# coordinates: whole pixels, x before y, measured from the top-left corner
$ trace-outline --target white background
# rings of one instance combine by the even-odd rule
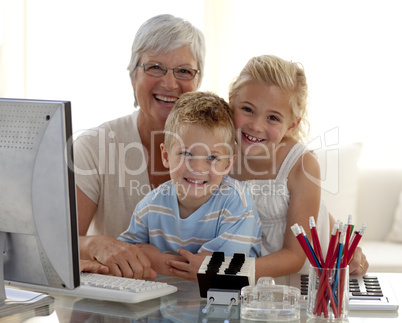
[[[363,142],[360,167],[373,168],[398,167],[402,166],[402,153],[400,148],[402,105],[402,7],[397,0],[360,1],[242,0],[145,0],[0,0],[0,96],[5,97],[71,100],[73,108],[73,126],[76,133],[111,119],[130,113],[133,108],[133,96],[127,69],[131,53],[131,45],[138,27],[148,18],[161,13],[170,13],[187,19],[204,32],[207,43],[207,57],[204,80],[201,89],[213,91],[226,98],[229,84],[250,57],[257,55],[271,54],[302,63],[305,68],[310,90],[310,106],[311,140],[327,133],[339,133],[335,143]]]

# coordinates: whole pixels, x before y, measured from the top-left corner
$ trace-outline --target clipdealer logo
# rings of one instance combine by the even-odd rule
[[[339,145],[339,128],[336,127],[326,132],[321,136],[315,138],[308,143],[306,150],[314,151],[320,165],[320,180],[310,174],[303,168],[305,175],[314,183],[321,186],[321,189],[333,194],[337,194],[339,191],[339,170],[340,166]]]
[[[80,140],[80,137],[90,136],[97,140],[97,149],[96,156],[98,166],[90,169],[80,169],[72,160],[68,161],[70,169],[74,171],[76,175],[103,175],[108,174],[113,175],[118,174],[119,178],[119,187],[122,187],[126,186],[126,175],[137,176],[147,171],[147,152],[145,147],[139,142],[132,142],[127,144],[114,141],[116,134],[113,130],[108,132],[103,128],[84,130],[79,133],[76,140]],[[132,155],[137,155],[138,153],[141,157],[135,160],[141,160],[141,162],[135,165],[135,168],[131,169],[127,166],[128,152]],[[73,149],[73,138],[69,138],[66,149]]]
[[[127,144],[115,142],[114,139],[116,134],[112,131],[107,132],[105,129],[100,128],[95,130],[87,130],[79,132],[81,136],[88,136],[97,137],[98,145],[97,157],[98,159],[98,168],[88,169],[82,169],[75,165],[72,160],[67,161],[71,170],[72,170],[78,175],[93,175],[97,174],[102,175],[107,174],[111,175],[118,174],[119,178],[119,187],[131,186],[131,190],[139,190],[139,180],[131,180],[135,183],[126,183],[126,176],[137,176],[147,171],[147,153],[146,149],[141,143],[133,142]],[[321,186],[321,189],[336,195],[339,191],[339,128],[336,127],[315,138],[306,145],[306,151],[314,151],[320,164],[321,178],[317,178],[308,173],[308,171],[303,168],[306,177],[316,184]],[[142,160],[131,170],[126,163],[128,153],[142,155],[136,160]],[[157,172],[151,162],[149,166],[151,172],[156,175],[168,174],[169,170],[162,172]],[[73,149],[73,138],[69,138],[66,149]],[[156,132],[152,134],[151,141],[153,143],[156,135],[159,135],[164,132]],[[152,187],[140,188],[145,192],[149,192]],[[152,161],[156,158],[151,150],[150,159]],[[240,147],[238,147],[237,156],[240,156]],[[248,170],[256,175],[260,174]]]

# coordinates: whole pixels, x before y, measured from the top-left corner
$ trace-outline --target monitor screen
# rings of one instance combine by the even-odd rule
[[[29,286],[46,286],[72,290],[79,285],[80,279],[75,185],[73,165],[71,108],[70,101],[54,101],[11,99],[0,99],[0,246],[3,251],[0,256],[1,260],[0,274],[4,269],[4,279],[0,276],[0,298],[4,290],[4,280],[8,285]]]

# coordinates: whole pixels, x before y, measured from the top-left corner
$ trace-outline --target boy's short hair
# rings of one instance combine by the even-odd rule
[[[224,141],[228,146],[230,153],[234,152],[235,146],[235,132],[233,120],[233,113],[227,102],[212,92],[193,91],[182,94],[175,104],[172,110],[169,114],[165,124],[165,136],[164,143],[168,150],[179,134],[183,126],[192,124],[200,126],[208,130],[214,131],[218,130]]]

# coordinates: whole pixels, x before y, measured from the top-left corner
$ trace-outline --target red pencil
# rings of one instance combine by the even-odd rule
[[[332,229],[331,236],[325,261],[323,267],[324,268],[329,268],[329,263],[335,253],[335,249],[338,237],[338,230],[339,224],[335,223]],[[325,297],[324,293],[326,289],[326,285],[323,280],[329,281],[328,280],[327,274],[320,276],[319,287],[319,288],[317,292],[317,299],[319,299]],[[323,309],[324,311],[324,317],[328,317],[326,306],[320,307],[324,303],[319,303],[317,302],[315,307],[314,309],[314,313],[318,313],[319,311],[320,315]]]
[[[318,236],[317,230],[314,217],[312,215],[309,219],[309,223],[312,236],[313,245],[316,256],[317,256],[320,263],[323,264],[324,262],[322,251],[320,243]]]
[[[342,267],[344,267],[347,265],[347,261],[349,250],[349,246],[350,238],[352,223],[352,217],[353,216],[349,215],[348,220],[348,224],[347,228],[345,241],[344,248],[344,252],[342,260]]]
[[[335,253],[335,248],[337,241],[338,235],[339,225],[337,222],[333,227],[332,229],[331,236],[330,240],[326,257],[324,264],[325,269],[326,268],[329,268],[329,265],[330,261]]]
[[[317,267],[314,257],[309,248],[303,234],[301,229],[298,224],[293,224],[295,225],[291,226],[291,229],[293,233],[298,240],[306,255],[311,264],[315,267]]]
[[[351,236],[353,229],[351,214],[348,218],[348,223],[344,225],[339,221],[333,226],[326,256],[324,260],[315,222],[314,217],[310,217],[309,221],[312,239],[312,247],[302,227],[296,224],[291,227],[292,231],[299,242],[306,256],[309,260],[312,266],[316,268],[316,273],[318,277],[318,287],[313,312],[315,315],[328,317],[328,305],[331,305],[335,318],[338,318],[342,312],[342,307],[345,279],[346,281],[345,273],[339,271],[340,268],[345,268],[349,263],[366,228],[365,224],[356,232]],[[338,269],[338,273],[334,275],[334,284],[340,282],[339,286],[333,289],[329,279],[331,275],[325,269]]]
[[[329,296],[332,309],[336,318],[339,312],[335,304],[333,297],[333,292],[329,283],[330,272],[323,274],[320,278],[315,307],[316,313],[321,314],[321,311],[325,310],[328,302],[327,296],[328,298]],[[345,233],[345,229],[342,224],[338,221],[332,229],[332,233],[330,243],[328,250],[327,256],[325,260],[324,268],[329,269],[334,268],[335,263],[338,258],[339,252],[339,248],[341,248]],[[327,294],[323,293],[327,290]]]
[[[359,231],[357,232],[355,232],[354,237],[349,250],[347,259],[347,263],[348,265],[356,249],[358,244],[364,233],[367,227],[366,224],[362,224],[362,225]]]

